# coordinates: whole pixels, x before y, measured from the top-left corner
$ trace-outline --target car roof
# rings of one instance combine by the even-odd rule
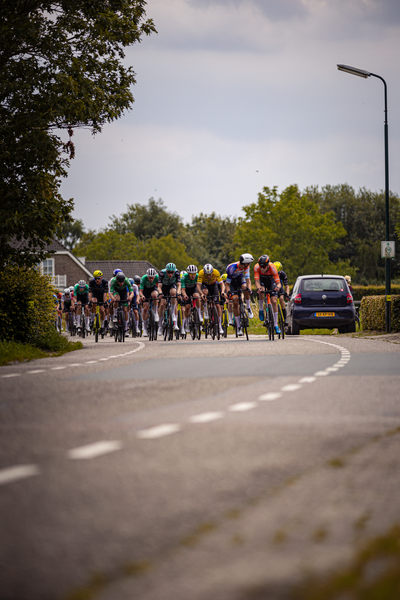
[[[339,275],[320,274],[317,274],[313,275],[307,275],[299,276],[298,279],[314,278],[337,278],[344,279],[344,277]]]

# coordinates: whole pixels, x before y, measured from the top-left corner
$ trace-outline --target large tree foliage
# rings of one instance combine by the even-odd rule
[[[168,210],[161,198],[157,200],[150,198],[146,206],[138,203],[127,206],[127,211],[118,216],[112,215],[109,229],[121,233],[133,233],[138,239],[143,240],[149,239],[155,237],[163,237],[169,235],[179,238],[184,234],[184,229],[182,219],[179,215]]]
[[[241,252],[251,252],[256,259],[263,254],[269,254],[272,260],[281,262],[292,283],[299,275],[317,273],[337,273],[355,275],[355,270],[350,268],[349,261],[342,260],[334,264],[329,258],[329,253],[337,248],[338,242],[346,233],[341,223],[337,223],[332,212],[322,213],[316,203],[300,193],[298,186],[289,186],[279,195],[276,186],[272,189],[265,187],[258,197],[258,201],[243,207],[245,217],[239,219],[235,237]]]
[[[236,219],[228,217],[221,217],[214,212],[209,215],[201,213],[197,216],[193,216],[191,223],[186,226],[188,251],[194,256],[201,265],[209,262],[222,273],[224,273],[227,265],[235,260],[235,254],[236,246],[234,241],[236,228]]]
[[[133,101],[131,86],[136,82],[132,68],[124,65],[124,48],[140,41],[142,36],[155,30],[152,21],[145,19],[145,0],[0,0],[0,196],[2,200],[0,211],[0,266],[9,260],[32,265],[36,258],[13,251],[7,243],[12,236],[27,240],[28,248],[42,248],[54,235],[61,235],[61,224],[70,220],[73,200],[65,200],[59,195],[60,178],[65,176],[69,158],[73,157],[75,151],[71,137],[75,127],[88,126],[94,134],[99,132],[104,124],[120,117]],[[62,141],[59,129],[67,129],[69,140]]]
[[[322,213],[333,212],[337,221],[342,223],[346,231],[346,235],[341,238],[337,247],[331,250],[330,255],[331,260],[349,259],[352,265],[357,271],[356,281],[361,284],[383,281],[385,277],[385,266],[384,261],[381,257],[381,241],[385,241],[385,197],[383,192],[376,193],[361,187],[357,193],[351,186],[345,184],[335,186],[313,187],[307,188],[304,193],[317,204]],[[400,219],[400,199],[397,194],[389,193],[389,235],[391,240],[396,239],[395,229],[396,221]],[[400,255],[392,263],[393,277],[400,275]]]

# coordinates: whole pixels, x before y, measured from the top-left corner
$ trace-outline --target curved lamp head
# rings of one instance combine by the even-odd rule
[[[371,73],[367,71],[352,67],[347,65],[339,64],[337,66],[338,70],[352,74],[360,77],[367,78],[371,76]]]

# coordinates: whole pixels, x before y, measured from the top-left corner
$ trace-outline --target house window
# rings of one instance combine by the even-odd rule
[[[54,277],[54,262],[55,262],[53,258],[52,258],[44,260],[41,264],[41,268],[43,275],[47,275],[51,277]]]

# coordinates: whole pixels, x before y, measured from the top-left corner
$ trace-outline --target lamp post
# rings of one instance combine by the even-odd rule
[[[385,229],[386,241],[389,241],[389,172],[388,149],[388,132],[387,109],[387,86],[385,80],[380,76],[371,72],[349,66],[348,65],[338,64],[337,69],[360,77],[367,78],[371,76],[378,78],[384,83],[384,103],[385,107],[384,111],[385,115],[384,124],[384,137],[385,159]],[[391,333],[391,285],[390,260],[387,256],[385,259],[385,303],[386,325],[386,332]]]

